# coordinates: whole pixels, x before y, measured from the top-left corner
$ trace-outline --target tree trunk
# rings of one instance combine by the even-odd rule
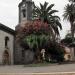
[[[41,60],[40,49],[37,49],[36,53],[37,61],[37,62],[41,62]]]
[[[71,28],[71,32],[72,38],[72,42],[74,42],[74,25],[72,23]]]

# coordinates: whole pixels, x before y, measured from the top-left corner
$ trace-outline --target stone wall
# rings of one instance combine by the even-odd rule
[[[15,39],[15,45],[14,58],[14,64],[22,64],[22,49],[19,43],[18,42],[17,43]]]

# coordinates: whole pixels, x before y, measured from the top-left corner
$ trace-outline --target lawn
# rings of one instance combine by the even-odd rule
[[[40,67],[47,66],[56,65],[58,63],[45,63],[47,62],[43,63],[31,64],[24,65],[24,67]]]

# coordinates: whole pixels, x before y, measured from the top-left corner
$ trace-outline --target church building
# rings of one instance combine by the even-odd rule
[[[14,39],[15,31],[12,29],[0,23],[0,64],[13,64],[14,62],[14,54],[13,56],[14,52]]]
[[[12,29],[0,23],[0,64],[22,64],[23,62],[22,63],[23,57],[22,59],[23,55],[21,54],[23,54],[23,50],[22,49],[18,43],[16,43],[15,38],[16,40],[15,35],[15,30]],[[32,0],[22,0],[19,4],[18,8],[19,6],[19,22],[15,29],[18,29],[16,28],[23,25],[23,22],[25,22],[29,20],[31,20],[32,16],[32,10],[33,4]]]

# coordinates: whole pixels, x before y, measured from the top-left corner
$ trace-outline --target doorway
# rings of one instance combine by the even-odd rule
[[[10,63],[9,58],[9,54],[8,50],[5,50],[3,53],[3,64],[5,65],[9,65]]]

